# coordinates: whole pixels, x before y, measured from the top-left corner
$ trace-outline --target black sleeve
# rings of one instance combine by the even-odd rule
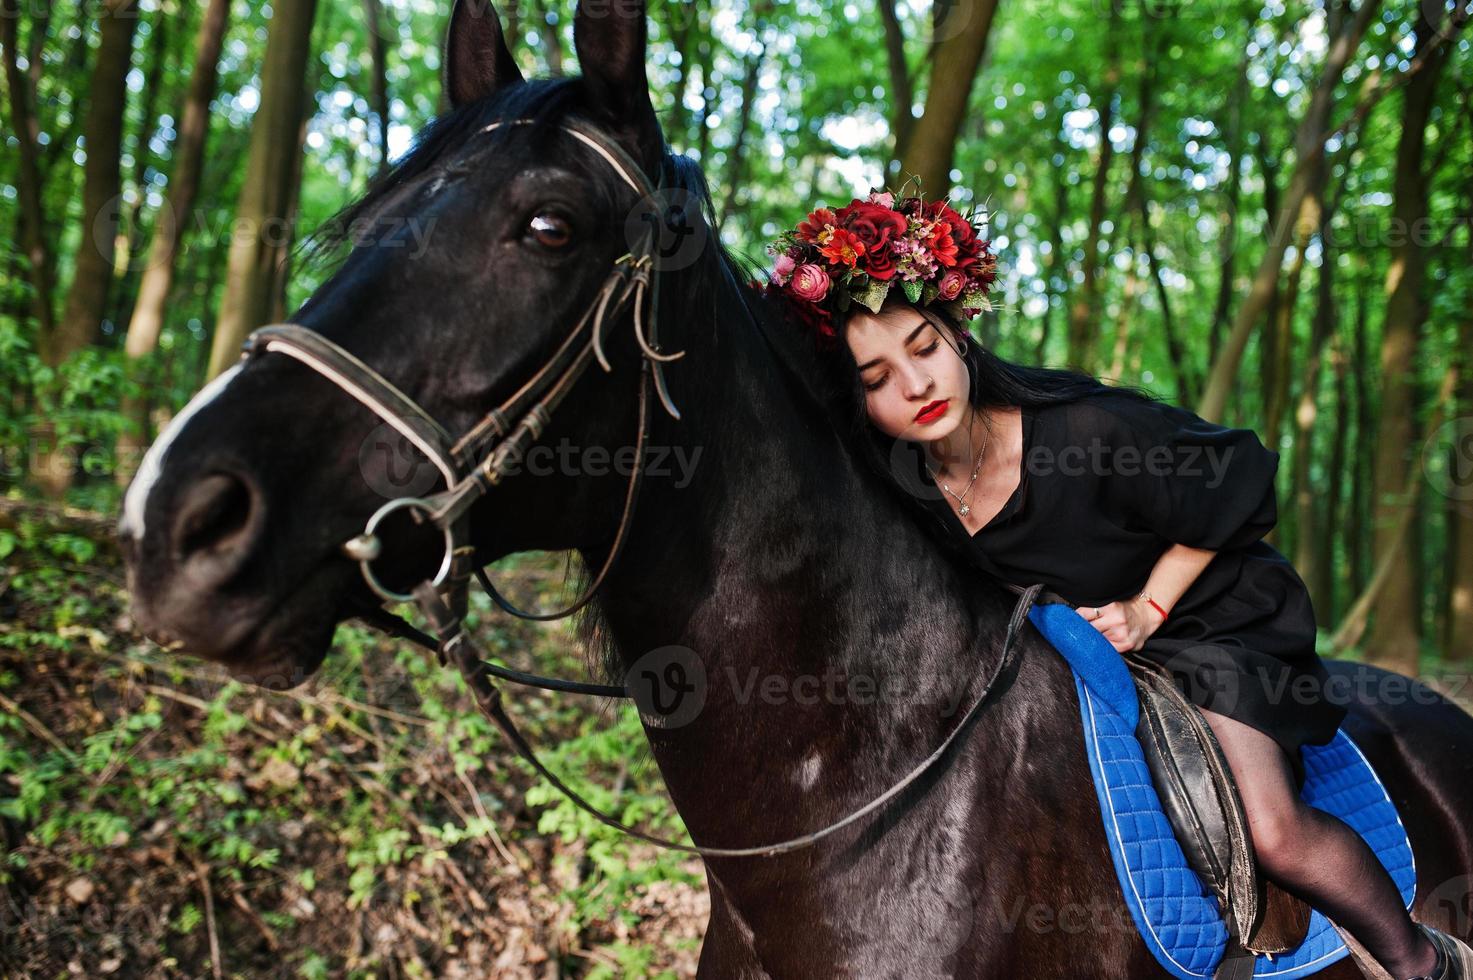
[[[1211,550],[1242,548],[1262,538],[1278,522],[1275,480],[1280,454],[1265,447],[1252,429],[1226,427],[1206,421],[1186,408],[1117,396],[1090,399],[1099,406],[1099,423],[1106,445],[1102,500],[1126,526],[1154,531],[1166,541]]]

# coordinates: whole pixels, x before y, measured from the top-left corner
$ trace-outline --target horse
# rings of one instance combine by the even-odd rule
[[[575,550],[590,569],[619,552],[578,621],[594,670],[615,681],[675,650],[699,685],[698,709],[665,724],[645,723],[648,747],[693,841],[714,847],[754,847],[812,832],[862,808],[947,738],[1002,658],[1012,595],[976,570],[887,476],[864,464],[827,356],[717,239],[712,198],[697,163],[669,150],[648,92],[646,11],[641,0],[581,0],[573,24],[581,76],[524,80],[507,49],[495,11],[477,0],[458,0],[451,16],[444,67],[449,107],[334,225],[389,229],[342,240],[343,258],[291,321],[351,352],[456,433],[467,431],[535,372],[592,302],[647,211],[606,154],[568,128],[600,133],[662,188],[661,206],[681,233],[653,283],[668,346],[663,412],[649,426],[650,455],[697,461],[686,470],[651,466],[625,522],[625,480],[614,465],[639,420],[640,347],[624,333],[635,313],[621,311],[599,369],[582,375],[540,433],[539,445],[564,447],[563,461],[496,481],[465,514],[476,565],[527,550]],[[1067,663],[1029,626],[985,704],[936,765],[873,813],[807,847],[763,857],[707,857],[703,863],[712,906],[698,967],[701,977],[1162,977],[1124,908],[1082,745],[1078,697]],[[296,358],[253,356],[207,385],[158,437],[127,493],[119,529],[134,617],[150,637],[224,664],[233,675],[271,688],[300,685],[327,657],[335,626],[377,602],[343,547],[385,503],[384,473],[366,464],[381,418]],[[1360,696],[1346,722],[1404,814],[1420,874],[1417,914],[1467,936],[1467,919],[1449,923],[1448,884],[1473,871],[1473,838],[1461,817],[1473,811],[1473,720],[1440,697],[1433,706]],[[388,590],[431,576],[441,543],[405,519],[386,522],[373,565]],[[1348,959],[1321,975],[1356,976]]]

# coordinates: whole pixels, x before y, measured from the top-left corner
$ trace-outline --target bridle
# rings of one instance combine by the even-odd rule
[[[472,576],[501,609],[522,619],[551,620],[569,616],[592,599],[620,552],[641,481],[649,419],[649,389],[652,383],[666,411],[678,421],[681,417],[665,386],[661,365],[683,358],[685,352],[661,354],[658,343],[657,225],[652,224],[632,251],[618,258],[592,301],[559,347],[525,384],[456,440],[417,403],[349,351],[320,334],[296,324],[279,324],[256,329],[243,343],[243,361],[276,352],[297,360],[364,405],[431,460],[447,488],[433,495],[391,498],[370,516],[363,531],[342,545],[343,554],[356,561],[369,588],[385,602],[415,602],[431,626],[433,638],[381,606],[361,609],[358,618],[437,653],[442,668],[453,660],[482,712],[499,727],[524,760],[577,805],[608,826],[663,848],[715,857],[770,855],[805,847],[872,813],[927,771],[970,724],[1009,665],[1022,623],[1043,586],[1013,587],[1021,595],[1008,624],[999,661],[985,687],[944,741],[902,779],[858,810],[816,832],[769,845],[735,848],[694,846],[646,834],[597,809],[546,768],[507,713],[492,677],[547,689],[617,698],[632,698],[627,686],[595,684],[544,677],[491,664],[463,627]],[[617,533],[604,564],[582,596],[565,610],[537,614],[518,609],[503,597],[486,574],[469,541],[469,513],[473,504],[514,469],[548,426],[552,414],[595,358],[606,373],[613,371],[601,345],[606,322],[621,315],[632,298],[634,335],[643,357],[639,388],[639,422],[635,458]],[[401,509],[440,530],[445,551],[435,574],[405,594],[388,590],[371,568],[383,549],[376,531],[384,520]],[[564,130],[598,154],[643,200],[655,200],[664,186],[663,172],[656,186],[618,144],[591,125],[560,123]],[[591,323],[591,331],[581,347],[576,343]],[[484,133],[504,124],[496,121],[482,129]]]

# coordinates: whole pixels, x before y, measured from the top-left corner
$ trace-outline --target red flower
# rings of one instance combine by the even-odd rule
[[[890,244],[886,242],[878,246],[866,257],[864,269],[872,279],[883,281],[892,279],[896,272],[895,259]]]
[[[838,222],[833,211],[827,208],[817,208],[806,219],[797,225],[797,233],[799,238],[804,241],[822,244],[827,241],[826,230],[837,226]]]
[[[931,233],[924,241],[939,264],[946,267],[951,267],[957,265],[957,247],[952,237],[950,224],[944,220],[938,220]]]
[[[907,226],[905,217],[893,209],[877,204],[856,199],[836,214],[839,225],[854,234],[866,247],[866,251],[873,252],[889,242],[892,237],[898,238],[905,233]]]
[[[938,260],[944,265],[954,267],[971,274],[977,267],[982,246],[978,241],[975,228],[965,217],[942,201],[933,201],[924,206],[925,217],[942,222],[949,228],[949,239],[955,250],[950,261],[938,254]]]
[[[856,235],[843,228],[834,228],[828,240],[818,251],[822,255],[835,265],[855,266],[858,260],[866,251],[866,246]]]

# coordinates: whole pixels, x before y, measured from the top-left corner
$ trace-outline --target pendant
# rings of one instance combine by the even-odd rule
[[[970,506],[964,503],[959,510],[960,515],[964,517],[970,512]]]

